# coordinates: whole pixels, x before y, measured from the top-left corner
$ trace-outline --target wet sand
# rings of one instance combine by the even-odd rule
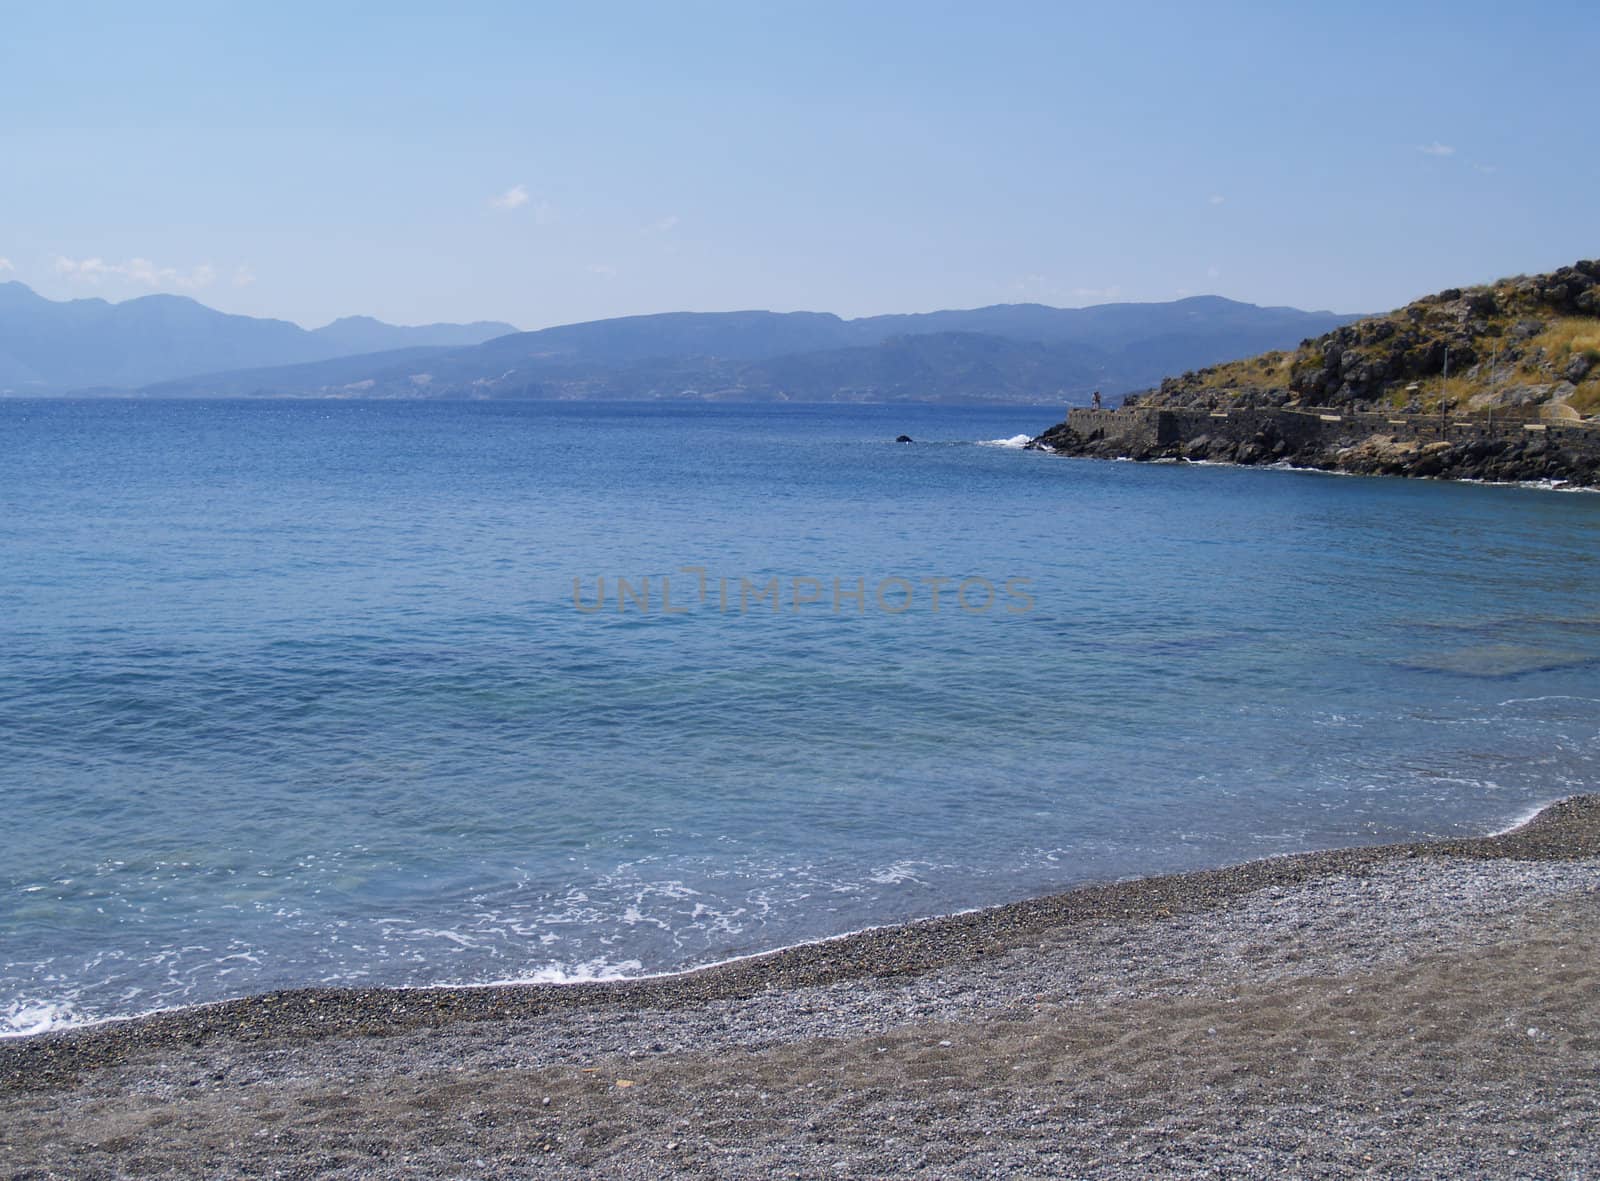
[[[227,1176],[340,1177],[914,1177],[1389,1176],[1592,1177],[1600,1164],[1600,796],[1557,803],[1514,832],[1489,838],[1326,852],[1104,886],[797,948],[675,977],[624,983],[453,990],[300,990],[0,1044],[0,1175],[11,1177]]]

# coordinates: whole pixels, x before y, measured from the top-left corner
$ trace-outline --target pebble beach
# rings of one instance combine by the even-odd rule
[[[807,945],[674,976],[583,985],[283,992],[0,1043],[0,1157],[7,1178],[98,1177],[926,1177],[1379,1176],[1586,1177],[1600,1169],[1592,1127],[1600,1032],[1600,796],[1557,802],[1513,831],[1486,838],[1309,853],[1196,873],[1128,881]]]

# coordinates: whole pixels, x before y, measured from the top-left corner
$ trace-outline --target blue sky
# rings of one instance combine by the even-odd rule
[[[0,279],[19,279],[52,298],[178,291],[223,309],[314,324],[357,312],[405,323],[495,317],[526,327],[660,310],[813,309],[856,315],[1026,301],[1068,305],[1217,293],[1250,301],[1346,311],[1387,309],[1423,292],[1600,255],[1600,161],[1594,91],[1600,7],[1591,3],[1317,4],[809,3],[537,4],[7,5],[0,57]]]

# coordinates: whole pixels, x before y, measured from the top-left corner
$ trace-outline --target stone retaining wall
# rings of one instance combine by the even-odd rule
[[[1374,435],[1390,436],[1397,441],[1468,443],[1479,440],[1500,439],[1519,443],[1539,439],[1600,458],[1600,429],[1593,425],[1555,420],[1535,422],[1512,418],[1453,418],[1444,416],[1271,409],[1236,409],[1225,411],[1132,408],[1127,410],[1072,409],[1066,425],[1087,441],[1105,441],[1135,453],[1181,447],[1201,439],[1239,444],[1258,440],[1264,434],[1283,441],[1293,450],[1357,445]]]

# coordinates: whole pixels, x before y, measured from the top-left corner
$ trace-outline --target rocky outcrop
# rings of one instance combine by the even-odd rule
[[[1341,326],[1290,351],[1272,352],[1167,378],[1155,389],[1129,396],[1118,411],[1078,409],[1029,445],[1069,455],[1296,466],[1344,472],[1501,481],[1545,481],[1600,488],[1600,262],[1582,261],[1544,275],[1516,277],[1478,288],[1444,290],[1392,313]]]
[[[1245,465],[1273,464],[1349,473],[1506,482],[1545,482],[1600,488],[1600,430],[1580,425],[1504,423],[1500,425],[1441,420],[1436,416],[1390,419],[1379,416],[1327,416],[1268,409],[1247,409],[1225,412],[1140,410],[1111,412],[1078,411],[1031,442],[1028,446],[1070,456],[1216,462]]]
[[[1479,408],[1526,404],[1531,394],[1539,402],[1561,400],[1586,382],[1597,383],[1582,400],[1592,413],[1600,400],[1600,262],[1587,259],[1544,275],[1516,277],[1477,289],[1447,289],[1391,313],[1344,325],[1321,337],[1303,341],[1298,349],[1215,366],[1164,379],[1157,389],[1130,396],[1123,405],[1200,408],[1253,407],[1294,405],[1342,410],[1419,409],[1470,403]]]

